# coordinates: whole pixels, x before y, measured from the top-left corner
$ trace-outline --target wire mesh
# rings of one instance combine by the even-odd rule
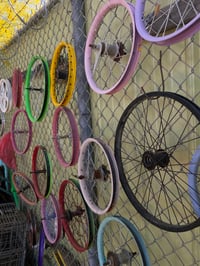
[[[61,1],[52,1],[47,10],[49,16],[36,17],[34,23],[42,25],[35,30],[29,26],[16,37],[10,45],[0,51],[0,77],[11,79],[14,68],[20,68],[25,75],[28,64],[32,56],[39,55],[45,57],[50,63],[55,48],[59,42],[64,41],[71,43],[75,48],[77,60],[77,68],[76,87],[73,97],[68,106],[75,114],[79,129],[81,142],[90,136],[99,137],[107,143],[114,149],[114,141],[119,118],[128,104],[138,96],[146,92],[162,90],[176,92],[187,97],[198,105],[200,101],[200,92],[198,87],[200,80],[200,34],[198,33],[186,40],[172,46],[159,46],[143,41],[141,48],[141,54],[137,68],[129,83],[119,92],[113,95],[98,95],[90,89],[86,80],[84,66],[84,51],[86,38],[94,17],[106,1],[59,0]],[[148,223],[134,208],[125,194],[121,187],[117,204],[110,214],[123,216],[135,224],[143,237],[149,252],[152,265],[200,265],[200,255],[199,251],[200,237],[199,227],[190,231],[179,233],[165,231]],[[47,114],[41,122],[33,123],[32,141],[29,150],[23,155],[17,155],[18,170],[30,176],[32,155],[33,150],[36,145],[44,145],[51,155],[53,174],[53,183],[52,192],[57,198],[60,185],[63,180],[77,176],[77,165],[66,168],[61,167],[56,157],[52,136],[52,120],[55,108],[50,101]],[[69,243],[66,237],[62,237],[58,245],[58,249],[65,249],[69,250],[71,265],[83,265],[98,266],[96,244],[96,237],[92,247],[86,252],[78,253]],[[12,117],[14,110],[5,114],[5,132],[10,130]],[[95,217],[97,231],[98,224],[105,216]],[[56,246],[50,246],[47,252],[51,254],[56,250]],[[40,213],[36,211],[39,222],[40,220]],[[21,107],[24,108],[24,100]],[[161,75],[161,67],[163,75]]]
[[[24,265],[26,250],[25,246],[26,242],[26,228],[27,230],[26,218],[23,212],[16,209],[15,204],[11,203],[5,203],[0,205],[0,254],[1,258],[0,261],[0,265],[16,265],[20,266]]]

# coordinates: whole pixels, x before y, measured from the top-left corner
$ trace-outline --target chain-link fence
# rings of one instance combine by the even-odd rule
[[[49,14],[35,17],[34,25],[41,25],[41,27],[34,27],[30,24],[26,26],[19,36],[15,38],[10,46],[0,51],[0,77],[11,79],[14,68],[20,68],[25,75],[29,61],[36,55],[44,56],[50,63],[55,47],[63,40],[75,46],[77,61],[77,69],[76,86],[73,97],[68,106],[75,114],[78,124],[81,142],[91,136],[100,138],[110,145],[113,150],[118,122],[123,110],[138,96],[146,92],[164,90],[178,93],[190,99],[198,105],[200,95],[199,91],[200,71],[200,35],[198,34],[189,39],[170,46],[160,46],[143,41],[141,48],[141,55],[135,73],[126,86],[116,94],[110,95],[99,95],[90,89],[86,80],[84,66],[84,51],[86,38],[93,20],[99,9],[106,1],[57,0],[51,2],[46,11]],[[152,265],[200,265],[199,245],[200,237],[199,227],[189,231],[179,233],[162,230],[146,221],[135,209],[125,194],[121,186],[119,197],[116,205],[109,215],[119,215],[123,216],[135,224],[143,237],[149,253]],[[44,145],[51,155],[53,174],[53,184],[52,193],[58,197],[59,186],[63,180],[77,176],[77,166],[65,168],[60,167],[55,154],[52,136],[52,120],[55,108],[50,101],[47,114],[41,122],[33,123],[33,133],[31,147],[25,155],[17,155],[18,170],[30,175],[32,153],[35,146],[39,144]],[[66,238],[62,238],[58,245],[63,245],[70,251],[69,258],[71,265],[79,265],[77,261],[82,265],[98,265],[95,246],[82,253],[78,253],[70,244]],[[14,110],[6,114],[6,131],[10,130],[12,117]],[[107,215],[103,215],[97,219],[100,221]],[[52,246],[46,250],[51,253]],[[24,109],[24,100],[22,106]]]

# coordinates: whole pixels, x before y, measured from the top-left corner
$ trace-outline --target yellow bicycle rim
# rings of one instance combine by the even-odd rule
[[[60,251],[58,250],[60,249],[58,249],[54,251],[53,254],[55,259],[58,266],[68,266],[64,260]]]
[[[50,72],[51,78],[51,84],[50,91],[51,97],[53,104],[57,107],[62,106],[66,106],[72,98],[75,87],[76,75],[76,57],[74,49],[71,45],[65,42],[60,42],[56,48],[53,55]],[[56,69],[58,65],[59,58],[61,51],[64,47],[67,51],[68,55],[68,78],[66,86],[65,92],[61,101],[59,102],[58,102],[55,88],[56,82]]]

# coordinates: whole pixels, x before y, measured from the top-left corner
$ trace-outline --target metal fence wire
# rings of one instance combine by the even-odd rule
[[[126,86],[120,91],[112,95],[101,95],[94,92],[89,86],[86,79],[84,65],[84,52],[86,39],[92,22],[95,16],[106,1],[72,0],[52,0],[46,8],[45,15],[43,13],[35,17],[34,26],[30,23],[15,37],[10,45],[0,50],[0,77],[11,80],[14,68],[20,68],[24,74],[23,79],[24,80],[28,64],[33,56],[38,55],[45,57],[50,63],[56,46],[62,41],[72,44],[75,49],[77,61],[76,87],[72,99],[68,105],[75,115],[78,125],[81,143],[90,136],[99,138],[108,143],[113,150],[117,126],[121,115],[126,107],[138,96],[151,91],[166,91],[175,92],[186,97],[198,105],[200,104],[200,92],[199,88],[200,78],[200,34],[196,33],[193,37],[169,46],[161,46],[143,41],[140,50],[141,55],[135,72]],[[200,237],[199,227],[185,232],[169,232],[151,224],[138,213],[124,192],[121,186],[119,197],[116,205],[109,215],[120,215],[132,222],[138,229],[144,240],[149,253],[151,264],[160,266],[169,265],[183,265],[188,266],[200,265],[200,255],[199,251]],[[58,197],[59,188],[62,181],[77,176],[77,165],[65,168],[60,166],[55,154],[52,136],[52,120],[55,107],[50,100],[47,113],[42,121],[33,123],[32,141],[30,147],[24,155],[17,155],[17,164],[18,170],[23,172],[29,176],[30,172],[33,148],[37,145],[44,145],[52,157],[53,180],[52,193]],[[87,251],[80,253],[73,248],[65,236],[56,244],[64,254],[67,265],[84,265],[97,266],[98,264],[95,240],[93,246]],[[10,130],[12,116],[17,109],[13,108],[10,112],[5,114],[5,132]],[[45,252],[53,257],[52,253],[56,246],[49,245]],[[108,213],[96,218],[96,231],[98,228],[97,224],[108,215]],[[33,209],[40,220],[39,203]],[[176,136],[176,129],[172,128],[172,133]],[[24,97],[21,108],[25,108]],[[124,23],[119,19],[119,27]],[[42,25],[37,27],[35,25]]]
[[[3,203],[5,204],[1,204],[0,210],[1,210],[1,222],[0,245],[1,248],[0,251],[1,256],[0,265],[24,265],[25,260],[26,248],[26,235],[27,225],[26,218],[23,212],[16,209],[15,204],[13,203]]]

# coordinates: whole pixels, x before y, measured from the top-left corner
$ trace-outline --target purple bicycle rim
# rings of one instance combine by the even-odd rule
[[[39,247],[38,262],[38,266],[42,266],[43,264],[43,259],[45,244],[45,237],[43,227],[41,229],[40,236]]]
[[[57,242],[60,237],[61,233],[61,221],[59,217],[59,207],[57,201],[57,200],[53,194],[52,194],[46,199],[47,198],[42,199],[41,204],[41,213],[42,223],[45,235],[49,243],[54,244]],[[45,214],[46,216],[46,205],[48,200],[51,200],[51,203],[53,206],[55,214],[55,218],[57,221],[55,237],[54,239],[51,235],[51,232],[49,232],[48,227],[45,220],[46,219]]]
[[[198,21],[197,21],[186,30],[173,38],[162,42],[157,42],[157,44],[162,45],[172,45],[187,39],[190,38],[196,33],[200,30],[200,20]]]
[[[197,149],[194,153],[192,157],[192,159],[189,166],[188,181],[188,190],[193,208],[195,213],[199,218],[200,216],[200,196],[198,188],[198,183],[197,179],[198,171],[200,160],[200,147],[199,145]]]
[[[141,17],[142,17],[143,10],[143,6],[145,5],[146,0],[137,0],[135,6],[135,19],[136,27],[141,37],[147,41],[154,43],[157,43],[161,45],[168,45],[173,44],[187,38],[188,35],[187,32],[188,29],[193,31],[193,35],[198,29],[199,28],[200,30],[200,25],[196,27],[196,25],[193,29],[193,27],[194,24],[198,25],[200,22],[199,23],[200,18],[200,14],[198,15],[185,25],[185,26],[178,30],[168,35],[160,37],[151,36],[146,30],[143,22]],[[176,38],[177,36],[177,40]]]

